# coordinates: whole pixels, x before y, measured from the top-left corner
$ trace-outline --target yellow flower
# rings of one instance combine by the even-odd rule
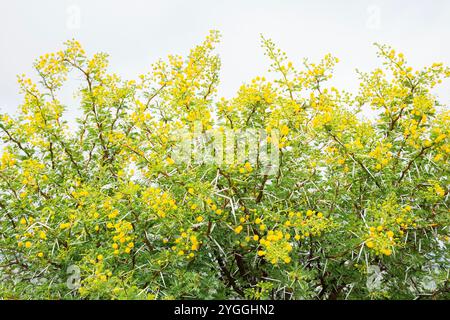
[[[28,248],[29,248],[33,245],[32,244],[30,241],[26,241],[25,243],[25,247]]]
[[[284,124],[281,128],[281,133],[284,137],[285,136],[289,133],[289,127],[285,125]]]
[[[240,225],[234,229],[235,233],[238,234],[242,231],[243,227]]]
[[[436,143],[438,143],[446,138],[446,134],[442,134],[438,136],[435,140]]]
[[[366,241],[366,246],[369,248],[373,248],[374,247],[374,243],[372,241],[368,241],[367,243]]]
[[[113,210],[108,216],[111,220],[112,219],[116,217],[117,217],[117,216],[119,212],[117,209]]]
[[[194,190],[192,187],[188,189],[188,194],[189,192],[192,196],[194,194]]]
[[[205,219],[201,216],[198,216],[196,219],[197,222],[201,222]]]
[[[64,223],[60,224],[60,229],[64,230],[65,229],[69,228],[70,227],[70,223]]]
[[[102,261],[104,257],[102,257],[104,256],[100,254],[97,256],[97,260],[100,261]]]
[[[44,256],[43,252],[40,252],[36,255],[41,258]]]
[[[436,194],[442,197],[445,195],[445,191],[440,185],[436,184],[435,186],[435,190]]]

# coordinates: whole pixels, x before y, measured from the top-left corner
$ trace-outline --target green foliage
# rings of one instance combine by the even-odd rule
[[[233,99],[216,99],[221,59],[213,52],[220,35],[214,31],[185,58],[173,56],[154,64],[151,71],[135,80],[125,81],[108,71],[107,54],[86,55],[79,42],[69,41],[62,51],[40,57],[33,65],[40,79],[36,84],[23,75],[18,80],[24,97],[18,116],[1,115],[0,130],[4,145],[0,166],[0,297],[6,299],[173,299],[189,298],[210,299],[378,299],[449,298],[449,203],[450,111],[438,103],[431,89],[450,74],[450,70],[438,62],[417,72],[408,66],[404,56],[385,46],[376,46],[385,66],[370,73],[360,72],[361,90],[354,96],[327,84],[337,59],[328,54],[317,64],[305,61],[299,70],[271,40],[261,39],[270,62],[274,81],[259,76],[241,87]],[[205,144],[223,143],[221,133],[255,129],[265,133],[265,139],[279,154],[279,166],[269,175],[260,155],[225,162],[195,161],[196,153],[183,161],[177,159],[180,138],[193,138],[198,124],[202,134],[209,132],[215,137]],[[63,117],[66,108],[57,97],[69,75],[78,77],[81,85],[75,93],[80,99],[81,116],[75,130],[69,128]],[[375,120],[363,119],[361,108],[371,106],[377,115]],[[233,144],[225,153],[233,156],[236,150]]]

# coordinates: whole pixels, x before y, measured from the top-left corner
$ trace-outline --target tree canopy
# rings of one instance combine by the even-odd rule
[[[234,97],[217,99],[221,61],[215,50],[221,34],[212,30],[203,42],[193,48],[185,58],[174,54],[153,64],[149,72],[128,81],[109,71],[107,53],[87,55],[78,41],[67,41],[62,50],[39,57],[34,64],[38,82],[22,75],[17,78],[24,98],[16,116],[0,114],[0,136],[4,144],[0,164],[0,297],[7,299],[236,299],[290,299],[449,298],[449,266],[450,108],[440,105],[432,89],[450,75],[450,69],[439,62],[417,70],[409,66],[404,55],[385,45],[375,45],[382,65],[369,73],[359,72],[360,90],[352,94],[328,84],[338,59],[329,54],[317,62],[294,63],[269,39],[261,38],[263,50],[271,63],[269,73],[242,85]],[[228,133],[259,132],[279,160],[269,173],[257,147],[251,155],[252,144],[242,149],[222,138]],[[191,146],[196,129],[202,134],[210,133],[202,144],[221,146],[214,156],[228,156],[229,161],[198,161],[195,156],[203,150],[192,149],[188,157],[179,158],[180,129],[186,132],[182,139]],[[75,93],[80,106],[64,105],[58,97],[69,76],[78,78],[79,86]],[[65,110],[79,107],[82,112],[75,129],[68,127]],[[372,107],[376,119],[366,119],[362,108]]]

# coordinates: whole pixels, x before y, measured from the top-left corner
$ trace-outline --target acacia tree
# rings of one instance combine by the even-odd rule
[[[450,69],[438,63],[416,71],[409,67],[405,58],[387,46],[376,45],[384,66],[369,73],[359,73],[361,81],[360,91],[353,95],[328,85],[337,59],[328,54],[318,63],[304,62],[298,69],[272,41],[262,38],[262,45],[271,63],[272,81],[257,77],[241,87],[233,99],[216,99],[221,61],[214,51],[220,33],[213,31],[184,58],[174,55],[155,63],[148,73],[128,82],[108,71],[107,54],[88,56],[77,41],[67,41],[62,51],[42,56],[33,64],[40,81],[19,76],[19,84],[24,97],[18,116],[1,115],[0,127],[3,144],[0,172],[0,297],[8,299],[142,299],[215,298],[286,299],[449,298],[449,201],[450,113],[448,107],[439,104],[431,89],[450,74]],[[267,140],[279,154],[279,162],[274,174],[268,174],[259,156],[242,161],[236,157],[230,162],[175,161],[178,131],[186,127],[191,138],[196,123],[200,123],[202,133],[257,129],[268,134]],[[78,78],[81,84],[76,92],[82,112],[75,130],[69,128],[64,116],[67,107],[57,97],[69,76]],[[375,120],[363,119],[361,108],[372,107],[377,115]],[[273,132],[279,133],[277,141],[271,141]]]

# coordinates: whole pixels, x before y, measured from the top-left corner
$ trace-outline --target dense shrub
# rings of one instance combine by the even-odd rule
[[[214,31],[185,58],[176,55],[154,63],[150,72],[128,82],[107,70],[107,54],[87,55],[77,41],[68,41],[62,51],[42,56],[34,63],[39,82],[20,75],[19,82],[24,99],[17,116],[1,115],[0,130],[3,143],[0,172],[0,297],[7,299],[143,299],[216,298],[285,299],[449,298],[449,200],[450,114],[448,106],[440,106],[431,89],[450,74],[450,70],[438,62],[417,71],[409,67],[404,56],[385,46],[376,45],[384,66],[369,73],[358,72],[361,80],[359,93],[351,94],[327,84],[338,59],[328,55],[316,64],[306,61],[298,68],[269,40],[262,38],[262,45],[271,63],[269,74],[242,85],[233,99],[216,99],[221,59],[213,52],[220,35]],[[68,108],[57,97],[69,76],[80,80],[76,94],[82,114],[75,129],[68,126],[64,113]],[[252,143],[239,147],[223,138],[244,133],[257,137],[258,148]],[[361,109],[370,106],[377,119],[366,119]],[[263,158],[265,142],[270,156]]]

